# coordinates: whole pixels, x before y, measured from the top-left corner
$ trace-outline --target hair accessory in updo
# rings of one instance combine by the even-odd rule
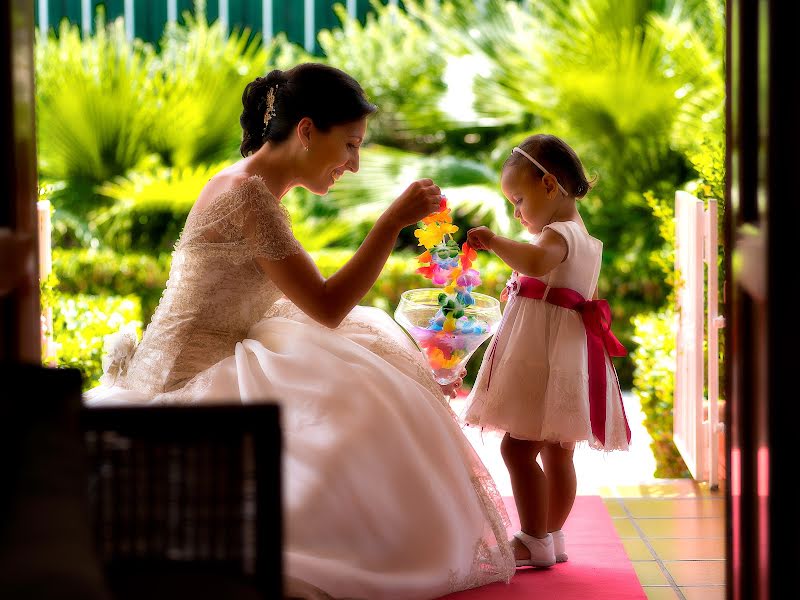
[[[263,122],[264,122],[264,127],[263,136],[266,136],[270,120],[277,114],[274,107],[275,101],[275,92],[278,86],[277,84],[270,88],[269,88],[266,94],[266,104]]]

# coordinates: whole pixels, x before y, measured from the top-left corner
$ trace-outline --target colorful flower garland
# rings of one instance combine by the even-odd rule
[[[481,283],[480,274],[472,265],[477,256],[476,251],[466,242],[459,248],[452,236],[459,228],[454,225],[446,200],[443,196],[438,212],[423,219],[422,224],[413,234],[427,250],[417,258],[421,266],[416,270],[438,286],[445,286],[438,298],[439,309],[426,328],[417,328],[413,334],[426,354],[430,365],[435,371],[455,368],[473,352],[475,345],[464,336],[485,335],[488,330],[487,324],[476,320],[474,316],[464,314],[466,308],[475,304],[471,291]]]

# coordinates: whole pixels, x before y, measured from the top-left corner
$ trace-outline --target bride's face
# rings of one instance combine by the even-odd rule
[[[334,126],[327,133],[313,128],[308,141],[306,156],[306,180],[303,186],[314,193],[322,195],[328,192],[334,184],[346,171],[357,172],[359,168],[359,153],[366,131],[367,122],[365,117],[355,122]]]

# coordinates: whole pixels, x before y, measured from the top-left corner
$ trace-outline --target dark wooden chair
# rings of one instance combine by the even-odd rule
[[[275,599],[283,597],[279,408],[273,404],[243,406],[84,408],[80,414],[89,460],[89,509],[98,553],[114,598],[193,598],[262,598]]]
[[[81,395],[81,372],[68,369],[49,369],[31,365],[0,363],[0,379],[4,385],[0,396],[0,598],[7,600],[105,600],[110,598],[92,539],[88,510],[86,454],[80,427]]]

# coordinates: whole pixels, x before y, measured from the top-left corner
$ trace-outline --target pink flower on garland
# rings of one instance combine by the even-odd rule
[[[457,285],[462,288],[470,289],[477,286],[481,285],[481,281],[480,276],[478,271],[474,269],[468,269],[459,276],[457,280]]]

